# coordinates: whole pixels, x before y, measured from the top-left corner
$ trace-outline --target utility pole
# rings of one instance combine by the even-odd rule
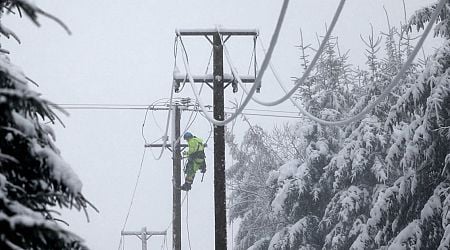
[[[258,30],[237,30],[221,29],[219,34],[219,29],[206,29],[202,30],[196,29],[191,30],[177,30],[177,36],[204,36],[210,42],[213,47],[213,74],[211,78],[209,75],[201,76],[194,76],[194,82],[213,83],[213,104],[214,118],[217,120],[224,120],[224,90],[231,82],[233,85],[233,92],[237,92],[236,80],[232,75],[224,75],[223,68],[223,46],[222,41],[226,42],[231,36],[252,36],[256,38],[258,34]],[[214,126],[214,193],[215,215],[215,250],[227,250],[226,212],[225,157],[225,130],[224,126]],[[187,79],[186,75],[174,74],[174,81],[179,85]],[[254,83],[256,77],[250,76],[244,76],[240,77],[244,82]],[[222,36],[227,36],[223,41]],[[214,39],[211,41],[210,36]]]
[[[181,184],[181,162],[180,135],[180,127],[181,113],[178,104],[175,104],[174,109],[174,137],[172,138],[173,144],[173,151],[172,149],[173,157],[173,220],[172,231],[173,233],[172,238],[172,242],[173,250],[181,250],[181,192],[180,188]]]
[[[225,126],[214,126],[214,188],[215,220],[215,249],[226,250],[227,245],[226,214],[226,201],[225,178]],[[213,86],[213,106],[214,118],[217,120],[224,120],[224,93],[223,70],[223,47],[220,34],[217,33],[213,35],[213,75],[214,79]]]
[[[182,162],[181,151],[181,147],[185,148],[188,144],[180,144],[180,126],[181,116],[180,103],[173,104],[173,114],[174,128],[173,132],[172,145],[168,144],[164,145],[170,150],[172,146],[172,150],[173,156],[172,155],[173,163],[173,203],[172,220],[173,218],[172,227],[172,250],[181,250],[181,188],[180,190],[181,182],[181,168]],[[145,147],[163,147],[163,144],[146,144]]]
[[[137,236],[142,242],[142,250],[147,250],[147,241],[151,236],[156,235],[166,235],[166,231],[147,231],[146,227],[143,227],[141,231],[121,231],[121,234],[122,236],[129,235]]]

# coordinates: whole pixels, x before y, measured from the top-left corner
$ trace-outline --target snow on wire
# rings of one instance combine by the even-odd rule
[[[436,20],[446,1],[445,0],[441,0],[433,14],[431,19],[411,54],[403,65],[401,69],[391,82],[382,93],[374,102],[367,106],[359,113],[352,117],[338,121],[330,121],[321,119],[313,115],[307,111],[297,102],[291,98],[291,97],[299,87],[305,81],[321,53],[329,35],[331,30],[333,29],[335,19],[333,21],[319,49],[308,68],[306,70],[302,77],[298,80],[297,84],[288,92],[279,77],[272,64],[269,65],[278,83],[286,94],[286,95],[279,99],[271,102],[264,102],[252,97],[252,100],[259,104],[266,106],[273,106],[281,103],[288,99],[297,107],[301,114],[314,121],[322,125],[335,126],[346,125],[359,120],[363,119],[365,115],[372,111],[382,100],[384,100],[399,83],[401,78],[410,66],[423,44]],[[230,66],[233,71],[233,74],[241,86],[248,95],[253,94],[247,90],[239,77],[239,75],[235,73],[233,65],[230,62]],[[227,59],[230,60],[228,53],[226,53]],[[337,11],[340,12],[340,5]],[[338,13],[334,16],[337,17]],[[264,47],[262,51],[265,51]],[[343,0],[341,4],[345,1]]]
[[[191,86],[205,116],[211,123],[222,126],[230,122],[240,115],[245,107],[251,99],[257,103],[266,106],[275,106],[289,99],[299,110],[306,117],[322,125],[335,126],[346,125],[359,120],[363,119],[365,115],[372,111],[385,97],[389,95],[394,88],[398,86],[400,80],[412,63],[427,37],[446,1],[441,0],[437,6],[430,21],[412,52],[400,70],[391,82],[377,99],[366,107],[359,113],[352,117],[338,121],[330,121],[321,119],[313,115],[307,111],[291,97],[299,87],[307,78],[323,50],[326,43],[338,19],[343,7],[345,0],[341,1],[336,11],[329,29],[326,34],[316,54],[311,63],[302,76],[291,90],[287,91],[280,79],[270,60],[287,7],[288,1],[286,0],[283,5],[275,31],[272,37],[268,52],[266,54],[260,71],[256,78],[254,86],[249,90],[246,89],[236,70],[231,61],[228,50],[224,45],[226,58],[232,71],[233,75],[246,93],[248,95],[240,107],[228,119],[221,121],[212,118],[207,112],[205,107],[200,100],[200,98],[195,89],[186,56],[183,53],[183,60]],[[285,93],[285,95],[277,100],[269,102],[259,100],[253,96],[267,67],[269,66],[279,84]],[[218,32],[220,33],[219,27]]]
[[[196,90],[196,89],[192,75],[190,71],[189,63],[187,61],[187,57],[186,53],[182,53],[183,61],[187,75],[188,75],[189,81],[195,96],[203,113],[209,122],[213,123],[214,125],[223,126],[229,123],[234,120],[237,116],[241,114],[243,110],[249,102],[252,96],[256,91],[258,84],[261,80],[267,67],[270,60],[279,36],[280,31],[282,26],[289,2],[289,0],[284,0],[274,33],[273,33],[272,37],[267,54],[263,61],[261,68],[258,74],[254,84],[250,91],[250,93],[239,108],[228,118],[224,120],[217,120],[212,117],[207,111],[206,107],[201,101],[200,97]],[[182,39],[179,33],[177,34],[178,39]],[[220,32],[218,27],[217,29],[219,33]],[[340,1],[346,1],[342,0]]]
[[[286,94],[282,97],[277,100],[268,102],[260,100],[253,96],[252,92],[247,90],[244,85],[238,73],[231,60],[227,47],[225,47],[225,43],[223,41],[222,43],[225,49],[225,56],[234,76],[247,95],[251,96],[251,99],[257,103],[266,106],[274,106],[282,103],[288,99],[292,101],[291,97],[309,75],[324,50],[326,45],[337,22],[344,6],[346,0],[341,0],[333,17],[330,27],[322,41],[320,46],[309,66],[304,73],[302,77],[294,87],[289,91],[285,88],[275,71],[271,62],[269,60],[269,66],[271,70],[274,74],[278,83],[283,90]],[[263,48],[264,53],[267,51]],[[262,47],[262,43],[260,42],[260,43]],[[261,82],[257,82],[258,84]]]

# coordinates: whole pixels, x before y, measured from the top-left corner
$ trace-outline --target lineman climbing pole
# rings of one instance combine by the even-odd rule
[[[218,120],[224,120],[224,90],[228,85],[224,85],[225,82],[233,84],[233,92],[237,92],[236,81],[233,76],[227,74],[224,78],[223,65],[223,46],[222,41],[226,42],[231,36],[252,36],[255,40],[258,35],[258,30],[240,30],[221,29],[220,32],[216,29],[208,29],[200,30],[196,29],[194,30],[176,30],[177,36],[204,36],[210,42],[213,47],[213,73],[212,77],[208,75],[202,76],[194,76],[194,82],[199,82],[208,84],[213,82],[213,106],[214,118]],[[225,131],[224,126],[214,126],[214,181],[215,225],[215,250],[227,250],[226,209],[225,173]],[[186,75],[174,74],[174,80],[178,85],[186,80]],[[243,82],[254,83],[256,77],[242,76]],[[211,42],[210,35],[213,38]],[[221,39],[225,36],[224,40]]]

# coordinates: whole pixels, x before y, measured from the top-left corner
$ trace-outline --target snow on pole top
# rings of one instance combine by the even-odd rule
[[[223,35],[244,36],[258,36],[259,34],[259,30],[257,29],[237,29],[215,28],[211,28],[209,29],[176,29],[175,32],[177,35],[184,36],[197,36],[214,35],[218,33],[222,34]]]
[[[194,82],[213,82],[214,78],[213,74],[207,74],[203,75],[192,75]],[[178,72],[174,72],[173,75],[174,80],[178,83],[186,82],[188,78],[187,74]],[[256,80],[254,75],[241,75],[243,76],[239,76],[244,83],[252,83]],[[225,82],[231,82],[235,80],[235,77],[231,74],[224,73],[223,80]]]

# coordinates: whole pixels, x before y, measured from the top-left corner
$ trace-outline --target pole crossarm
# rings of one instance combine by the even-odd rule
[[[163,144],[145,144],[145,147],[163,147]],[[184,147],[182,148],[188,147],[188,144],[180,144],[180,147]],[[167,144],[164,146],[167,148],[171,148],[171,145]],[[204,147],[207,147],[207,145],[205,142]]]
[[[208,74],[204,75],[193,75],[194,82],[198,82],[205,83],[205,82],[210,83],[214,82],[214,78],[213,74]],[[176,83],[182,83],[187,81],[188,77],[186,74],[180,73],[173,73],[173,78]],[[254,83],[255,81],[255,76],[253,75],[243,75],[238,77],[242,78],[241,79],[243,83]],[[224,74],[223,79],[224,82],[235,82],[236,78],[231,74]]]
[[[258,36],[259,34],[259,30],[257,29],[230,29],[220,28],[220,31],[216,28],[212,28],[208,29],[178,29],[176,30],[176,34],[182,36],[205,36],[219,34],[227,36]]]
[[[121,235],[128,236],[140,236],[144,233],[146,236],[163,235],[161,236],[166,235],[167,232],[165,231],[149,231],[145,230],[144,232],[142,231],[121,231]]]
[[[167,231],[147,231],[147,229],[148,228],[144,227],[140,230],[142,231],[123,231],[122,229],[121,234],[123,236],[135,236],[139,238],[141,240],[142,244],[142,250],[147,250],[147,240],[149,240],[152,236],[157,235],[167,236]]]

